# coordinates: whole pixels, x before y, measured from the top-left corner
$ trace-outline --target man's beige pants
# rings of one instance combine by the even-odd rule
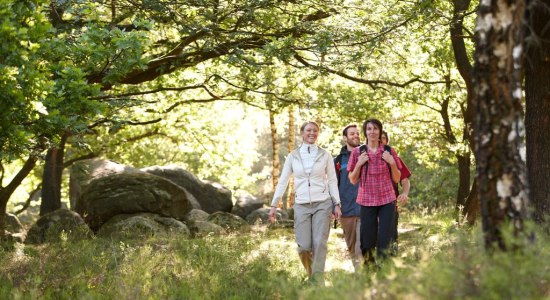
[[[355,270],[360,269],[363,263],[363,257],[362,252],[360,246],[360,217],[350,216],[352,217],[340,217],[340,223],[344,234],[344,238],[348,248],[348,252],[353,264]]]
[[[303,265],[307,272],[309,277],[315,276],[318,273],[324,273],[327,250],[327,243],[329,235],[332,209],[332,201],[330,199],[320,202],[313,202],[310,204],[294,204],[294,224],[296,239],[298,246],[298,252]]]

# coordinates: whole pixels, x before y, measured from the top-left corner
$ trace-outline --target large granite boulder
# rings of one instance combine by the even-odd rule
[[[236,202],[232,209],[231,213],[236,215],[244,219],[251,213],[256,210],[264,206],[263,200],[256,198],[250,194],[244,191],[239,191],[236,196]]]
[[[45,242],[56,242],[64,239],[71,240],[77,240],[90,237],[93,235],[81,216],[75,212],[67,209],[62,208],[46,214],[39,218],[35,224],[28,231],[25,243],[30,244],[41,244]]]
[[[147,213],[140,213],[131,215],[127,214],[116,215],[101,226],[97,234],[98,236],[123,239],[129,238],[158,235],[181,234],[185,236],[190,236],[191,234],[189,229],[184,223],[173,218],[161,216],[157,214]]]
[[[224,212],[215,212],[208,217],[208,221],[212,223],[216,224],[228,231],[248,230],[250,226],[244,219],[236,215],[230,213]]]
[[[70,208],[74,210],[82,194],[82,192],[91,181],[95,179],[114,174],[129,173],[142,173],[142,171],[136,168],[116,163],[112,161],[100,159],[90,159],[77,162],[72,165],[70,169],[69,194]]]
[[[82,192],[81,196],[75,207],[75,211],[82,215],[92,230],[97,231],[106,221],[115,216],[121,214],[133,214],[145,212],[155,213],[165,217],[171,217],[182,221],[192,207],[183,189],[170,181],[158,176],[143,172],[136,173],[124,173],[108,175],[92,180]]]
[[[210,235],[221,235],[226,234],[226,230],[222,227],[216,224],[206,221],[197,221],[193,222],[190,222],[188,225],[193,237],[204,237]]]
[[[193,174],[178,166],[154,166],[150,167],[144,168],[142,170],[149,173],[166,178],[188,191],[196,198],[200,205],[200,209],[208,213],[212,213],[218,211],[230,212],[233,205],[231,195],[231,191],[218,183],[210,182],[204,182],[199,179]]]
[[[189,222],[200,221],[207,221],[209,216],[209,214],[199,209],[192,209],[187,215],[185,219],[185,220]]]

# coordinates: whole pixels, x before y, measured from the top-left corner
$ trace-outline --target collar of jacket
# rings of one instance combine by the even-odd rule
[[[317,145],[318,152],[317,150],[317,154],[314,160],[314,162],[318,161],[321,156],[324,155],[325,152],[328,153],[326,150],[318,146]],[[290,153],[290,155],[297,159],[301,159],[300,152],[301,147],[294,150]]]

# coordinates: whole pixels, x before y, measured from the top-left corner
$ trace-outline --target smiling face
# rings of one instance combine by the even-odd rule
[[[300,132],[303,140],[305,143],[314,144],[316,141],[318,137],[319,133],[319,128],[316,124],[312,122],[308,122],[302,127]]]
[[[350,127],[346,129],[346,132],[344,138],[346,145],[353,148],[359,146],[360,142],[360,135],[359,130],[356,126],[354,127]]]

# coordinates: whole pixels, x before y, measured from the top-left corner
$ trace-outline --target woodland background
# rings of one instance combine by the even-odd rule
[[[341,128],[351,122],[360,123],[371,116],[382,120],[398,153],[413,172],[409,209],[411,223],[418,218],[444,222],[443,233],[466,230],[465,235],[489,249],[507,250],[521,248],[534,240],[545,241],[550,197],[550,129],[550,56],[549,1],[347,1],[278,1],[265,0],[235,1],[200,0],[194,1],[16,1],[0,0],[0,69],[0,230],[7,212],[19,212],[30,207],[40,207],[40,215],[59,209],[67,199],[67,167],[81,159],[98,157],[137,167],[176,164],[204,179],[220,182],[236,194],[242,190],[269,201],[285,154],[298,144],[296,128],[307,119],[322,123],[319,144],[336,155],[341,145]],[[8,293],[32,296],[33,290],[8,277],[6,285]],[[133,253],[141,257],[151,244],[136,246],[123,242],[114,255]],[[537,280],[536,298],[548,296],[547,279]],[[31,260],[51,251],[43,248],[29,250]],[[68,295],[91,290],[89,280],[86,287],[75,286]],[[36,289],[39,296],[48,296],[39,282]],[[297,297],[300,292],[290,287],[286,296]],[[527,274],[547,272],[533,267]],[[373,278],[356,281],[359,287]],[[264,297],[279,298],[273,292]],[[48,276],[33,277],[37,282]]]

